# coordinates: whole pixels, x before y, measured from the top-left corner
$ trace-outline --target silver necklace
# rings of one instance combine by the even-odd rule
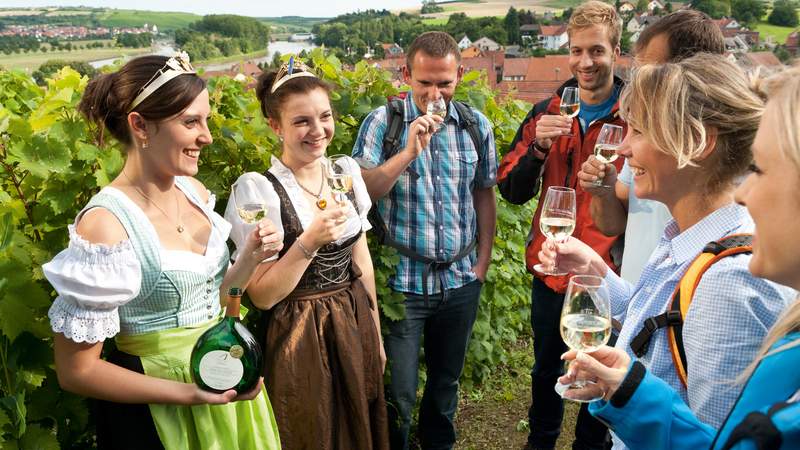
[[[179,200],[175,193],[176,207],[178,220],[174,220],[155,202],[148,196],[137,186],[133,182],[123,170],[122,173],[123,175],[134,189],[145,199],[159,210],[168,220],[177,224],[176,229],[177,233],[182,233],[184,230],[184,228],[180,221],[181,214]]]

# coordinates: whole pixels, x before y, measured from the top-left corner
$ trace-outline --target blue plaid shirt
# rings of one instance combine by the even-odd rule
[[[652,373],[668,383],[678,392],[701,421],[719,428],[736,400],[742,387],[734,382],[735,378],[752,362],[765,336],[777,317],[797,295],[793,290],[753,276],[748,270],[750,254],[740,254],[721,259],[712,265],[702,276],[685,319],[682,332],[687,361],[687,390],[681,383],[674,367],[665,328],[659,329],[651,339],[647,354],[640,360]],[[681,278],[691,263],[707,243],[735,233],[753,233],[753,223],[743,206],[731,204],[717,210],[680,234],[674,219],[668,223],[658,245],[644,269],[637,285],[633,286],[609,270],[606,277],[611,295],[612,315],[624,324],[615,347],[625,350],[634,358],[629,344],[642,328],[644,320],[664,312]],[[615,449],[626,447],[615,437]]]
[[[460,127],[458,114],[454,106],[450,103],[444,127],[434,134],[429,145],[399,178],[390,192],[375,203],[393,239],[427,257],[442,261],[451,260],[470,245],[477,235],[476,213],[473,204],[472,190],[490,188],[496,184],[497,160],[492,126],[485,116],[473,108],[479,127],[482,144],[480,149],[476,149],[468,133]],[[369,114],[362,124],[351,155],[365,168],[372,168],[384,163],[383,139],[387,123],[386,107],[380,107]],[[440,292],[434,277],[439,278],[446,289],[458,288],[476,279],[472,269],[476,256],[474,251],[470,255],[454,263],[444,272],[433,274],[426,280],[428,293]],[[423,264],[401,256],[395,274],[390,280],[390,286],[397,291],[418,294],[423,294],[422,284]],[[404,101],[405,109],[405,125],[401,131],[400,148],[404,148],[407,140],[407,126],[421,114],[409,93]],[[415,178],[410,171],[420,175]],[[478,151],[481,155],[479,165]]]

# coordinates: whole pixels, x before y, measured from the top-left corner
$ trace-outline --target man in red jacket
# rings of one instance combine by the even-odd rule
[[[505,199],[516,204],[522,204],[533,198],[540,189],[543,194],[551,186],[567,186],[576,189],[576,226],[573,236],[592,246],[613,269],[617,267],[611,256],[611,250],[618,238],[606,236],[597,229],[589,211],[591,196],[579,186],[577,174],[583,162],[591,155],[599,132],[604,122],[625,126],[618,113],[618,99],[623,82],[612,74],[619,51],[622,23],[613,6],[599,1],[590,1],[577,7],[571,16],[568,27],[570,57],[569,64],[573,78],[567,81],[551,98],[536,104],[519,128],[510,150],[502,159],[498,172],[498,188]],[[559,324],[561,309],[569,276],[549,276],[534,272],[533,267],[538,261],[537,254],[546,239],[539,230],[541,202],[533,218],[529,242],[526,251],[526,266],[534,275],[531,306],[531,324],[533,329],[535,362],[532,372],[532,402],[529,411],[530,432],[526,449],[553,449],[559,434],[563,413],[563,402],[553,388],[563,368],[560,355],[567,349],[560,336]],[[605,427],[589,415],[584,404],[579,413],[573,449],[603,449],[607,434]],[[560,96],[566,86],[578,86],[580,90],[580,113],[574,118],[559,116]],[[617,170],[622,166],[622,159],[615,163]]]

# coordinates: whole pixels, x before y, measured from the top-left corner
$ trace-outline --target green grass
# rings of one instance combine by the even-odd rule
[[[758,31],[760,34],[760,40],[765,40],[766,36],[770,35],[773,36],[774,42],[777,44],[781,44],[785,43],[787,36],[793,31],[798,28],[775,26],[763,21],[759,23],[754,27],[754,31]]]
[[[176,12],[166,12],[144,11],[109,9],[102,13],[97,14],[97,19],[102,26],[111,27],[139,27],[146,23],[151,25],[156,24],[160,31],[171,30],[188,27],[188,25],[201,19],[202,16],[190,13]]]
[[[329,18],[310,18],[294,16],[287,16],[283,17],[266,17],[258,18],[258,20],[271,26],[273,29],[284,30],[288,32],[294,32],[301,31],[310,32],[314,25],[326,22]]]
[[[38,52],[7,55],[4,54],[0,55],[0,66],[10,69],[19,69],[31,72],[35,70],[46,61],[53,59],[57,59],[71,61],[92,61],[122,56],[142,54],[150,52],[149,48],[140,49],[126,48],[102,48],[100,49],[91,49],[72,51]]]
[[[582,3],[582,0],[547,0],[541,5],[544,6],[554,8],[559,8],[563,9],[567,8],[574,7]]]
[[[448,22],[449,18],[445,17],[441,17],[439,18],[423,18],[422,20],[423,24],[428,25],[444,25]]]

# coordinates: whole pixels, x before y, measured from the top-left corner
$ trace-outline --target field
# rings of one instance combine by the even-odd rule
[[[259,21],[271,26],[273,31],[280,32],[287,32],[291,33],[296,32],[310,32],[314,25],[325,22],[329,18],[311,18],[292,16],[287,16],[283,17],[268,17],[258,18]]]
[[[444,12],[427,14],[423,17],[430,18],[446,18],[454,12],[462,12],[471,17],[501,16],[505,16],[509,8],[513,6],[516,9],[528,9],[539,13],[543,13],[547,11],[560,10],[566,7],[572,6],[581,2],[581,0],[483,0],[479,2],[472,0],[465,1],[443,2],[436,2],[446,10]],[[409,8],[403,11],[413,13],[418,13],[420,8]]]
[[[781,44],[785,43],[787,36],[797,28],[775,26],[763,21],[758,23],[754,28],[754,31],[758,31],[761,36],[760,38],[763,42],[766,38],[766,36],[773,36],[773,42],[777,44]]]
[[[71,61],[92,61],[123,56],[136,55],[151,52],[150,48],[137,49],[127,48],[102,48],[98,49],[89,49],[73,51],[38,52],[7,55],[0,53],[0,66],[11,69],[20,69],[29,72],[36,70],[40,65],[49,60],[56,59]]]
[[[111,27],[139,27],[146,23],[151,25],[156,24],[160,31],[171,30],[188,27],[188,25],[201,19],[202,17],[195,14],[179,12],[163,12],[147,11],[125,10],[109,9],[96,14],[96,18],[102,26]]]

